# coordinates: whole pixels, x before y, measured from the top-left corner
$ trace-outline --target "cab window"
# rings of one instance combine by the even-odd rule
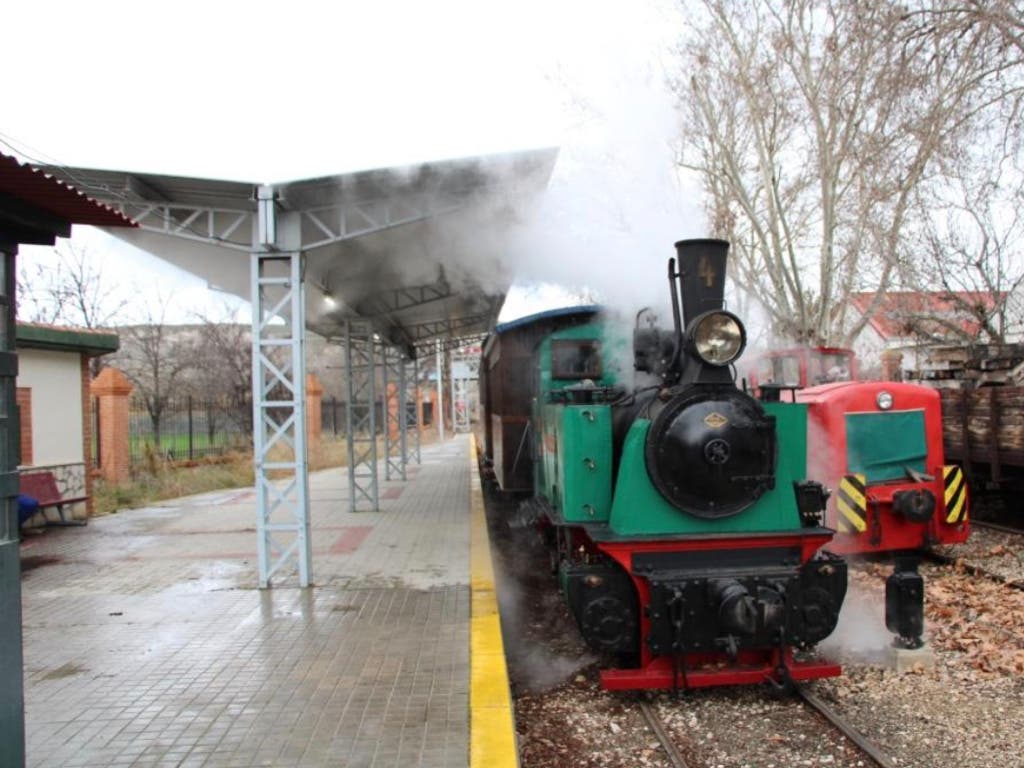
[[[817,383],[844,381],[850,380],[849,356],[844,354],[822,354],[815,357],[816,368],[812,373],[813,380]]]
[[[600,355],[600,342],[596,340],[553,340],[551,348],[552,362],[552,377],[558,379],[569,379],[600,378],[602,374],[602,367]]]
[[[800,362],[798,356],[782,356],[773,359],[774,377],[774,383],[783,384],[789,386],[798,386],[801,384],[800,379]]]

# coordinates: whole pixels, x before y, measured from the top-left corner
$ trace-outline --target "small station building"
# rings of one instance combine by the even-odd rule
[[[34,473],[52,473],[62,498],[86,498],[65,510],[64,517],[84,521],[92,511],[92,468],[94,453],[94,417],[90,392],[90,359],[117,351],[119,338],[116,334],[82,329],[71,329],[41,324],[18,323],[16,330],[16,347],[20,363],[15,388],[20,417],[19,470],[23,478]],[[31,526],[60,521],[59,511],[51,509],[41,509],[25,524]]]

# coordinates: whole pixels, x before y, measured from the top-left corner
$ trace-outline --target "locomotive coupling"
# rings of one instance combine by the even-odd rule
[[[717,602],[719,627],[729,635],[752,636],[758,633],[768,633],[777,631],[785,624],[785,608],[784,601],[785,583],[781,587],[781,592],[770,584],[758,584],[753,596],[746,587],[735,579],[724,579],[710,582],[712,603]]]
[[[936,499],[933,493],[927,489],[913,489],[915,490],[896,491],[893,495],[893,508],[895,512],[901,515],[910,522],[921,523],[928,522],[934,514],[936,507]]]

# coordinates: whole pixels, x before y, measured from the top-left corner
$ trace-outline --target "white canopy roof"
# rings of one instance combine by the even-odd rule
[[[213,287],[250,299],[250,253],[264,240],[258,230],[257,195],[274,198],[278,224],[277,241],[305,254],[306,327],[327,337],[338,335],[344,320],[365,319],[390,343],[407,348],[439,338],[449,339],[483,333],[492,328],[513,275],[509,257],[510,234],[548,183],[558,150],[545,149],[375,170],[273,184],[190,178],[121,171],[53,167],[45,170],[92,197],[122,211],[140,224],[138,228],[108,230],[114,235],[205,279]]]

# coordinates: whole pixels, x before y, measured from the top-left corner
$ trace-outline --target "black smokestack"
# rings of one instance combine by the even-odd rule
[[[687,328],[694,318],[705,312],[722,308],[724,303],[724,287],[729,243],[723,240],[711,239],[694,239],[675,242],[679,265],[679,278],[683,303],[684,323]]]

